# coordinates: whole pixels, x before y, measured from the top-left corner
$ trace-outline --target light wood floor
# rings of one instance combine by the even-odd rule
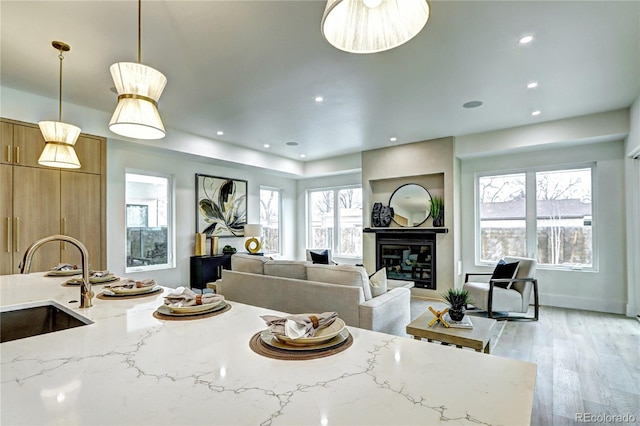
[[[541,306],[539,322],[507,322],[496,346],[491,349],[494,355],[537,363],[537,376],[531,425],[552,425],[585,424],[575,420],[578,413],[589,413],[594,416],[632,416],[636,419],[629,424],[640,424],[640,321],[620,315]],[[624,424],[610,417],[606,421],[589,424]]]

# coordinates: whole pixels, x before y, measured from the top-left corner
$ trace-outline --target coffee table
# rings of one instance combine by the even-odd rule
[[[406,329],[407,334],[413,335],[415,340],[420,340],[425,337],[430,343],[433,340],[454,345],[460,348],[465,347],[474,349],[478,352],[490,353],[490,349],[489,345],[493,329],[497,320],[472,316],[471,320],[474,327],[470,329],[446,327],[439,322],[431,326],[427,325],[435,316],[430,312],[426,312],[408,325]]]

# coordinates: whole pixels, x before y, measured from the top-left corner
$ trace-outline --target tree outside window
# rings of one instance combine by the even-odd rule
[[[495,262],[506,256],[525,256],[529,253],[535,253],[539,264],[576,268],[593,268],[592,195],[592,187],[591,183],[592,167],[584,168],[524,172],[500,175],[482,176],[477,179],[478,190],[479,233],[480,262]],[[531,189],[529,194],[527,188]]]
[[[272,254],[281,252],[280,245],[281,238],[280,231],[281,190],[277,189],[261,187],[260,192],[260,223],[263,227],[262,244],[262,252]]]
[[[309,248],[330,248],[337,255],[357,257],[362,257],[362,189],[358,187],[345,187],[312,191],[308,191],[309,219]]]

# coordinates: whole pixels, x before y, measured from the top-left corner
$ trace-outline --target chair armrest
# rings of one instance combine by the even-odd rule
[[[465,282],[469,282],[468,281],[469,276],[489,276],[494,274],[492,273],[466,273],[465,276]]]

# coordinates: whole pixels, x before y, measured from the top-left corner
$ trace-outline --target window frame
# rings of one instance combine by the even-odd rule
[[[283,209],[283,189],[269,186],[265,186],[261,185],[259,188],[259,210],[260,208],[259,214],[260,222],[262,217],[262,209],[261,194],[263,190],[277,192],[278,194],[278,248],[276,252],[270,252],[264,251],[265,254],[276,255],[282,255],[283,253],[282,246],[283,248],[283,229],[282,225],[283,221],[282,215]]]
[[[597,209],[598,205],[597,194],[597,165],[594,161],[587,163],[576,163],[548,166],[529,167],[505,170],[497,170],[478,172],[474,174],[474,230],[475,266],[495,266],[495,262],[482,260],[480,205],[480,179],[484,177],[509,175],[510,174],[525,174],[525,231],[526,235],[525,248],[526,256],[537,260],[537,186],[536,177],[537,173],[582,169],[591,169],[591,200],[592,264],[589,268],[569,265],[559,265],[538,263],[538,269],[566,271],[598,272],[599,268],[598,243],[598,224]]]
[[[125,273],[129,273],[169,269],[176,268],[175,241],[176,232],[175,227],[175,175],[154,171],[144,170],[140,169],[126,168],[124,178],[124,201],[125,227],[124,250],[125,255],[124,260]],[[127,175],[132,174],[157,178],[163,178],[167,180],[167,262],[162,264],[128,266],[127,257],[127,247],[128,243],[127,228],[126,207],[128,203],[127,192]]]
[[[305,196],[306,210],[306,240],[305,245],[306,249],[329,248],[332,252],[332,258],[354,259],[357,260],[363,258],[364,248],[364,240],[361,245],[362,250],[360,254],[355,255],[343,254],[337,251],[340,233],[340,223],[339,194],[341,190],[350,189],[360,189],[362,192],[361,197],[364,197],[363,186],[358,184],[347,185],[308,189],[307,188]],[[333,247],[310,247],[310,243],[313,239],[312,234],[312,219],[311,194],[315,192],[323,192],[325,191],[332,191],[333,195],[333,214],[334,226],[332,235],[333,243]],[[361,227],[364,228],[364,223],[361,215]],[[364,212],[364,204],[361,206]]]

